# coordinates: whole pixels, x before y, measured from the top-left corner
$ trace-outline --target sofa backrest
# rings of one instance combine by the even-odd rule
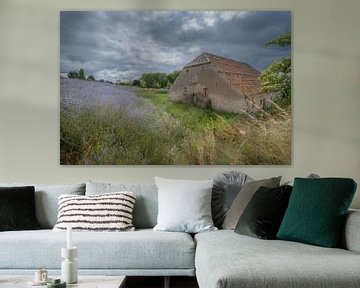
[[[96,195],[105,193],[125,191],[130,191],[134,193],[136,197],[135,205],[133,212],[133,223],[136,229],[143,228],[153,228],[157,224],[158,204],[158,195],[157,188],[155,184],[130,184],[112,183],[90,182],[86,182],[86,195]]]
[[[360,253],[360,235],[359,230],[360,232],[360,209],[350,209],[347,214],[345,218],[344,226],[342,235],[341,244],[342,244],[341,248],[343,248],[353,252]]]
[[[57,220],[58,212],[58,197],[62,194],[85,195],[85,183],[77,184],[48,185],[29,184],[15,183],[0,183],[0,186],[5,187],[33,186],[35,187],[35,202],[36,216],[41,228],[46,229],[52,229],[55,225]]]

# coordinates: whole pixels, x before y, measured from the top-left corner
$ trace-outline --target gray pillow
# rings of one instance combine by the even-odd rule
[[[315,179],[319,178],[321,177],[317,174],[312,173],[307,176],[304,178]],[[294,179],[291,180],[286,182],[281,185],[284,185],[294,186]]]
[[[157,221],[158,207],[158,195],[157,188],[155,184],[130,184],[112,183],[90,182],[86,182],[86,195],[88,196],[101,194],[106,193],[125,191],[129,191],[133,192],[136,198],[135,205],[133,211],[133,223],[136,229],[143,228],[152,228],[156,225]]]
[[[232,204],[230,209],[227,214],[222,225],[223,229],[234,230],[239,219],[250,200],[257,190],[262,186],[272,188],[278,187],[282,176],[272,178],[249,182],[243,185],[240,191],[234,200]]]
[[[153,230],[183,232],[194,233],[217,230],[213,223],[211,215],[211,195],[213,183],[213,180],[205,180],[201,181],[191,180],[184,180],[166,179],[158,177],[155,177],[155,182],[158,189],[158,198],[159,210],[157,220],[157,224]]]
[[[35,186],[35,201],[36,217],[42,229],[52,229],[55,225],[57,220],[58,212],[58,197],[62,194],[81,195],[85,195],[85,183],[78,184],[52,185],[21,184],[17,183],[13,184],[6,183],[0,183],[0,186],[6,187],[15,186],[17,187],[22,186]]]
[[[212,214],[213,219],[215,227],[221,228],[225,218],[233,202],[240,190],[244,183],[253,180],[244,173],[235,171],[229,171],[217,175],[214,179],[214,183],[212,191],[212,204],[211,202]]]

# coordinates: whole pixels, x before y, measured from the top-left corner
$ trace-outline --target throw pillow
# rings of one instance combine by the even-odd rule
[[[307,176],[303,178],[310,178],[312,179],[319,178],[321,177],[317,174],[312,173]],[[291,180],[284,183],[282,184],[284,185],[288,185],[293,186],[294,184],[294,179]]]
[[[36,218],[35,209],[35,190],[33,186],[28,186],[26,187],[0,187],[0,231],[25,230],[30,230],[39,229],[40,226]]]
[[[157,188],[155,184],[141,184],[119,183],[86,182],[86,195],[96,195],[120,191],[130,191],[134,193],[136,200],[134,207],[133,214],[133,223],[136,229],[151,228],[155,226],[157,222],[158,208],[158,195]]]
[[[153,230],[195,233],[207,231],[216,230],[216,227],[214,227],[211,215],[211,193],[213,184],[213,180],[198,181],[192,180],[177,180],[155,177],[155,182],[158,188],[158,202],[159,208],[157,220],[157,224]]]
[[[242,214],[236,226],[235,231],[236,233],[262,239],[275,239],[277,233],[286,210],[292,189],[291,186],[286,185],[276,188],[260,187],[253,196]]]
[[[352,179],[344,178],[325,178],[313,179],[295,178],[293,190],[289,201],[289,205],[277,235],[277,239],[295,241],[319,246],[330,247],[336,247],[339,241],[344,220],[356,190],[356,184]]]
[[[281,179],[281,176],[277,177],[255,181],[247,182],[249,183],[244,184],[231,206],[231,207],[224,220],[223,229],[234,230],[237,223],[242,213],[252,197],[258,189],[262,186],[272,188],[278,187]]]
[[[245,173],[234,171],[228,171],[230,172],[221,173],[215,177],[212,192],[212,204],[211,202],[212,214],[213,219],[215,227],[221,228],[225,218],[233,202],[240,190],[244,183],[252,180]]]
[[[85,196],[63,195],[59,196],[59,210],[58,219],[54,229],[55,231],[64,230],[70,225],[74,231],[133,231],[134,229],[132,221],[132,213],[135,202],[135,198],[132,192],[118,192],[116,193],[108,193],[100,195],[90,196]]]
[[[52,229],[56,223],[58,214],[58,197],[62,194],[85,195],[85,183],[80,184],[40,185],[12,183],[0,183],[0,186],[8,187],[35,186],[35,200],[36,216],[40,224],[42,229]]]

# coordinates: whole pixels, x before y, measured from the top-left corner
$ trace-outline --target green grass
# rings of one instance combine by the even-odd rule
[[[247,118],[245,115],[232,113],[228,113],[216,111],[212,109],[206,108],[201,108],[194,106],[182,103],[178,103],[174,102],[168,100],[168,94],[164,93],[159,93],[155,90],[149,89],[145,89],[136,91],[138,96],[148,100],[157,107],[163,111],[169,113],[173,117],[182,121],[186,127],[196,132],[200,130],[204,130],[208,124],[221,124],[221,121],[218,121],[219,117],[223,118],[227,121],[231,123],[235,121],[243,118]]]
[[[98,164],[115,165],[138,164],[172,164],[171,158],[165,156],[171,152],[167,151],[183,138],[183,131],[176,120],[166,118],[166,115],[152,114],[150,113],[142,118],[133,118],[128,115],[126,111],[116,108],[103,106],[95,109],[84,109],[80,110],[62,109],[60,116],[60,130],[61,164],[67,164],[80,165],[84,164],[91,165]]]
[[[158,93],[154,90],[138,89],[136,94],[145,100],[151,108],[141,117],[130,117],[127,112],[119,108],[104,106],[91,109],[74,110],[68,109],[61,109],[60,137],[61,147],[61,164],[96,164],[115,165],[142,164],[159,165],[176,164],[207,165],[211,164],[222,165],[230,164],[235,165],[283,165],[290,164],[291,156],[291,114],[289,110],[277,108],[269,113],[265,113],[253,118],[243,114],[226,113],[175,102],[169,101],[167,93]]]
[[[243,113],[238,114],[221,112],[210,109],[205,109],[182,103],[173,102],[168,100],[168,95],[164,93],[157,93],[155,90],[147,89],[137,91],[139,97],[145,98],[161,110],[169,114],[173,117],[181,121],[186,131],[186,136],[183,142],[183,149],[177,155],[177,159],[178,163],[193,164],[214,164],[255,165],[290,164],[291,160],[291,114],[289,110],[273,107],[271,113],[259,113],[254,119]]]

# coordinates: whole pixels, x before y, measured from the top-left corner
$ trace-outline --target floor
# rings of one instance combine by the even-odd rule
[[[164,286],[164,277],[132,277],[128,276],[126,282],[126,288],[133,288],[137,287],[146,288],[163,288]],[[197,282],[195,277],[171,277],[170,283],[170,287],[173,288],[198,288]]]

